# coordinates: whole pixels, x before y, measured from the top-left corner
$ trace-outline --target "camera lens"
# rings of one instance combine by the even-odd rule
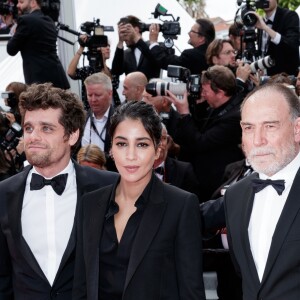
[[[243,20],[244,25],[250,27],[255,25],[257,21],[257,17],[251,12],[255,12],[256,11],[252,8],[249,8],[245,7],[241,12],[242,22]]]

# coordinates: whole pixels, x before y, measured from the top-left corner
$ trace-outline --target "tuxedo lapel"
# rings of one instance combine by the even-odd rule
[[[272,240],[268,257],[264,273],[262,280],[262,285],[270,273],[278,255],[285,240],[295,219],[299,213],[300,205],[299,197],[300,193],[300,169],[299,169],[296,176],[287,199],[275,229]]]
[[[153,239],[159,228],[164,215],[167,204],[163,197],[163,183],[154,175],[152,189],[149,196],[149,201],[146,207],[138,230],[133,244],[129,262],[127,272],[124,289],[124,294],[127,287],[138,266],[142,260],[148,249]]]
[[[30,248],[25,240],[22,235],[21,219],[22,213],[22,208],[25,188],[27,177],[31,167],[27,167],[27,168],[17,175],[18,179],[16,180],[12,190],[7,192],[7,203],[8,223],[11,229],[11,233],[14,240],[17,248],[23,256],[25,260],[40,277],[47,281],[47,279],[44,274],[34,256]]]
[[[87,198],[86,206],[84,210],[83,236],[84,242],[83,241],[84,252],[89,253],[84,259],[86,260],[87,276],[87,280],[88,284],[91,288],[90,295],[98,295],[99,279],[99,250],[100,240],[102,235],[103,225],[108,204],[111,194],[115,186],[111,186],[109,187],[93,193],[92,199],[90,195],[88,199]]]
[[[243,213],[241,217],[242,219],[242,226],[241,230],[242,230],[241,234],[242,238],[242,247],[243,247],[247,257],[249,258],[248,265],[249,271],[254,279],[255,282],[258,287],[260,283],[256,267],[251,250],[248,231],[249,224],[253,206],[254,198],[254,192],[252,186],[251,181],[253,178],[257,178],[258,174],[254,173],[250,175],[244,180],[247,180],[247,186],[245,186],[245,194],[244,192],[245,199],[241,199],[241,201],[245,201],[245,207],[241,210]]]

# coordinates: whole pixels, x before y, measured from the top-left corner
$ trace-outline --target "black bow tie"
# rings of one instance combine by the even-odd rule
[[[273,21],[272,21],[269,19],[267,19],[265,23],[268,25],[273,25]]]
[[[68,174],[61,174],[52,178],[53,179],[46,179],[42,176],[38,174],[33,173],[32,176],[32,178],[30,184],[30,190],[38,190],[42,189],[45,185],[51,185],[53,189],[58,195],[62,195],[66,185]]]
[[[160,166],[162,167],[159,167],[155,168],[154,172],[158,174],[163,175],[164,173],[164,167]]]
[[[267,186],[270,185],[272,185],[275,190],[277,191],[278,195],[281,195],[285,188],[285,181],[283,180],[272,180],[268,179],[264,180],[258,178],[254,178],[253,180],[252,178],[253,189],[255,193],[259,192]]]

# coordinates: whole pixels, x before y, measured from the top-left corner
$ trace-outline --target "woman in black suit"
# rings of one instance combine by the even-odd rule
[[[83,199],[78,222],[78,235],[73,299],[114,300],[120,299],[133,300],[186,299],[191,300],[205,299],[202,275],[201,240],[201,230],[198,200],[195,195],[164,183],[153,174],[153,163],[159,155],[159,146],[161,135],[161,123],[159,117],[152,106],[142,101],[131,101],[117,108],[111,119],[110,133],[112,138],[112,145],[111,152],[120,175],[120,180],[116,184],[89,194]]]

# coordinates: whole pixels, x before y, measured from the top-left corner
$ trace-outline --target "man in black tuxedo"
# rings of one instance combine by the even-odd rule
[[[256,172],[232,185],[227,189],[224,198],[227,231],[229,246],[236,269],[241,274],[244,300],[262,299],[269,300],[281,299],[298,300],[300,293],[298,274],[300,262],[299,254],[300,218],[299,214],[300,208],[299,196],[300,190],[300,175],[299,170],[300,160],[299,147],[300,137],[300,101],[293,91],[283,85],[270,83],[261,86],[248,96],[242,103],[241,120],[243,148],[250,164]]]
[[[23,70],[26,84],[51,82],[54,86],[66,89],[70,87],[64,70],[58,57],[56,48],[57,38],[57,34],[54,22],[49,16],[44,15],[41,9],[42,0],[25,0],[18,2],[17,6],[22,15],[18,18],[18,22],[16,30],[12,38],[8,41],[7,48],[8,54],[14,56],[20,51],[23,59]]]
[[[130,15],[119,20],[118,27],[119,39],[112,64],[112,74],[118,75],[122,75],[123,73],[128,74],[135,71],[139,71],[145,74],[148,80],[152,78],[160,77],[160,68],[150,51],[149,47],[149,43],[147,43],[142,39],[141,24],[140,20],[134,16]],[[124,51],[124,42],[128,48]]]
[[[182,52],[180,56],[174,54],[170,55],[166,50],[159,46],[158,41],[159,28],[158,24],[152,24],[150,27],[150,44],[151,52],[153,56],[156,60],[160,67],[167,71],[168,65],[176,65],[181,66],[187,68],[191,71],[191,74],[201,74],[202,71],[208,68],[205,57],[206,50],[209,44],[214,40],[215,36],[215,31],[213,23],[207,19],[197,19],[195,24],[194,24],[189,32],[189,39],[188,43],[194,48],[190,49],[187,49]]]
[[[267,18],[263,19],[259,14],[253,12],[257,17],[258,20],[255,26],[258,28],[258,49],[263,57],[269,55],[275,60],[275,65],[267,69],[267,75],[273,75],[284,72],[290,75],[297,75],[299,63],[299,17],[297,13],[284,8],[278,7],[278,0],[269,0],[269,7],[264,9]]]
[[[24,134],[24,146],[27,159],[30,165],[20,173],[0,183],[0,189],[1,196],[0,205],[0,298],[4,300],[12,299],[17,300],[47,300],[54,299],[71,300],[71,291],[73,283],[76,236],[76,231],[73,225],[76,216],[77,206],[85,193],[110,184],[117,180],[118,175],[114,173],[81,166],[71,160],[71,152],[78,144],[82,135],[85,119],[84,109],[82,103],[76,95],[64,90],[52,87],[50,83],[37,85],[33,84],[22,95],[20,101],[21,107],[24,112],[23,126]]]

